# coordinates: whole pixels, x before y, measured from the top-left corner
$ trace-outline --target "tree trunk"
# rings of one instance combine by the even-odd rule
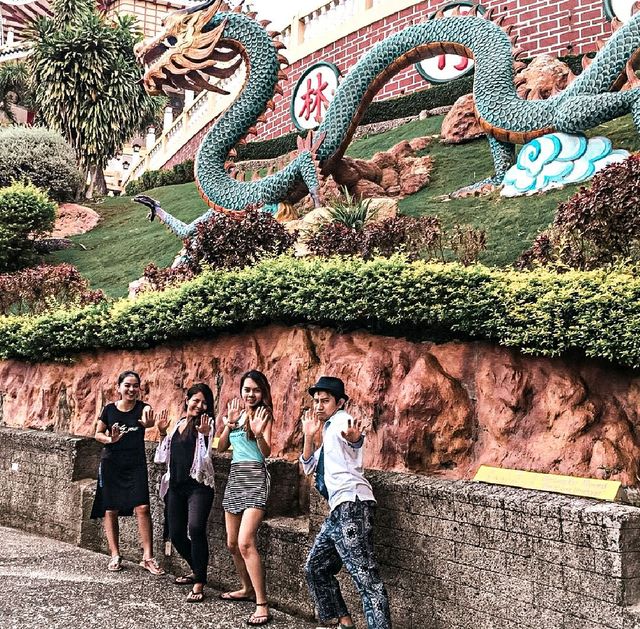
[[[106,196],[107,190],[106,182],[103,169],[93,165],[89,170],[89,177],[90,179],[88,188],[86,194],[86,199],[92,199],[96,196]]]

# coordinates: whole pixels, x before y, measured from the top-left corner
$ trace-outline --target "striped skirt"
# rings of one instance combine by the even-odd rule
[[[270,476],[264,462],[248,461],[231,462],[231,468],[222,504],[225,511],[234,514],[238,514],[249,508],[253,508],[265,510],[270,491]]]

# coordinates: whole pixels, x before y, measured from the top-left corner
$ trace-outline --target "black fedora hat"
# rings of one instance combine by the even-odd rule
[[[327,376],[321,376],[315,384],[307,390],[312,397],[317,391],[325,391],[330,393],[336,397],[336,399],[343,399],[348,402],[349,396],[345,393],[343,381],[340,378]]]

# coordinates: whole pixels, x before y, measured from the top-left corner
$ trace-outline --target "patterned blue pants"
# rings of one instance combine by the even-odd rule
[[[325,621],[343,616],[350,615],[341,594],[336,576],[344,564],[352,577],[362,599],[365,618],[369,629],[390,629],[391,623],[387,593],[379,574],[373,551],[373,520],[375,502],[357,500],[353,502],[344,502],[334,509],[324,523],[309,554],[305,567],[306,578],[320,621]]]

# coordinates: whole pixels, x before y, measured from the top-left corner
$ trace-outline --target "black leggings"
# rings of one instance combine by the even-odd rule
[[[185,483],[175,486],[170,486],[166,498],[169,535],[173,545],[181,556],[187,561],[195,576],[195,582],[205,584],[207,580],[207,570],[209,554],[207,535],[207,522],[214,498],[214,489],[195,482]]]

